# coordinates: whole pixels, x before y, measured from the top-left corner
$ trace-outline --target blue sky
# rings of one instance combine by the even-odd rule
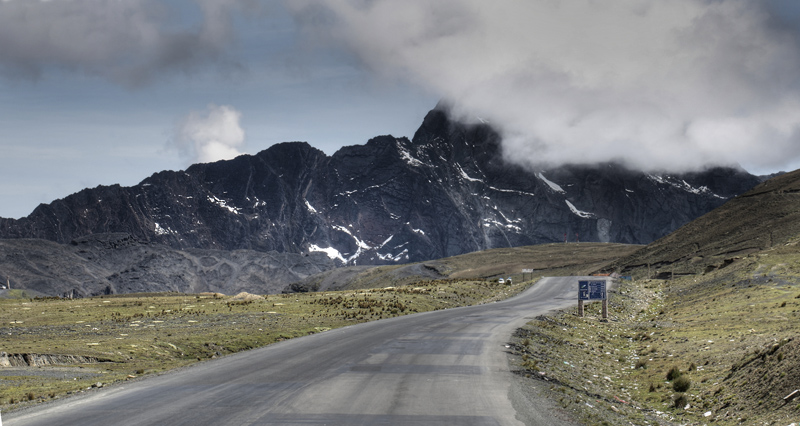
[[[236,40],[227,45],[227,57],[213,58],[187,71],[156,70],[148,82],[134,83],[113,77],[104,64],[82,71],[44,62],[37,76],[30,69],[0,78],[0,148],[3,161],[0,170],[0,216],[17,218],[28,214],[40,203],[47,203],[87,187],[112,184],[133,185],[153,173],[166,169],[179,170],[200,159],[174,149],[174,140],[182,119],[192,112],[207,116],[210,106],[230,106],[240,113],[239,124],[246,134],[240,153],[255,153],[281,141],[306,141],[330,155],[343,145],[363,144],[370,138],[384,133],[411,137],[427,111],[437,103],[437,96],[406,85],[379,81],[353,65],[345,52],[334,49],[318,50],[299,39],[298,28],[283,8],[269,8],[253,19],[234,12]],[[201,19],[191,2],[171,2],[183,14],[175,25],[191,28]],[[13,2],[0,3],[0,15]],[[105,2],[95,2],[102,8]]]
[[[800,7],[795,1],[683,0],[654,4],[648,0],[622,0],[610,4],[585,0],[557,3],[542,0],[489,2],[473,0],[278,1],[240,0],[76,0],[0,0],[0,216],[16,218],[29,214],[35,207],[87,187],[112,184],[133,185],[156,171],[181,169],[196,161],[211,161],[238,153],[255,153],[282,141],[306,141],[330,155],[343,145],[362,144],[377,135],[412,136],[427,112],[442,98],[453,103],[455,114],[465,121],[488,120],[504,134],[504,150],[512,160],[533,168],[560,163],[617,160],[647,170],[699,168],[709,164],[740,164],[755,174],[800,168],[800,53],[797,30]]]

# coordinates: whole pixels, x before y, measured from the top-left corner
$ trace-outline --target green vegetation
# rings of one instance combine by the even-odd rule
[[[681,409],[688,405],[689,405],[688,399],[685,394],[681,393],[679,393],[674,396],[673,401],[673,408],[677,409]]]
[[[519,331],[516,348],[521,360],[517,364],[521,374],[542,381],[551,392],[568,402],[565,407],[586,424],[670,424],[789,424],[797,420],[796,403],[786,404],[782,399],[800,386],[800,340],[796,326],[800,313],[800,251],[795,243],[736,258],[725,267],[702,274],[681,276],[671,280],[652,280],[622,281],[610,295],[608,322],[600,321],[600,303],[588,304],[586,318],[577,317],[577,308],[538,318]],[[633,271],[642,275],[643,269]]]
[[[681,375],[673,380],[673,390],[680,393],[688,391],[691,386],[691,381],[687,376]]]
[[[412,286],[333,292],[274,295],[266,296],[242,295],[231,297],[214,294],[135,294],[68,300],[55,298],[0,300],[0,319],[1,351],[46,363],[56,355],[80,356],[91,362],[70,365],[46,365],[39,367],[8,367],[0,369],[0,407],[5,411],[13,404],[50,399],[66,394],[163,371],[292,338],[352,324],[420,312],[481,303],[515,294],[530,285],[530,281],[509,286],[486,280],[447,279],[421,281]]]
[[[678,367],[674,366],[667,372],[666,376],[666,380],[668,381],[672,381],[680,377],[681,377],[682,373],[679,369]]]

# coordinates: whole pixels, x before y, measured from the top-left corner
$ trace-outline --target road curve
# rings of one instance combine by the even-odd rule
[[[558,424],[557,420],[527,404],[515,404],[505,345],[514,330],[540,314],[577,303],[577,277],[544,278],[523,294],[503,302],[417,314],[351,326],[292,340],[202,363],[172,373],[107,388],[82,397],[71,398],[3,416],[7,426],[60,425],[362,425],[441,425],[478,426],[541,424]]]

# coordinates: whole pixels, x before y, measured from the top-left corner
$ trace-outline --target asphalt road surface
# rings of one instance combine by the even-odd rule
[[[473,426],[562,424],[535,401],[521,395],[509,369],[506,345],[515,329],[548,310],[577,304],[577,277],[565,278],[544,278],[523,294],[503,302],[424,313],[356,325],[296,339],[202,363],[164,375],[110,387],[79,397],[61,400],[23,411],[2,415],[6,426],[41,425],[367,425],[448,425]]]

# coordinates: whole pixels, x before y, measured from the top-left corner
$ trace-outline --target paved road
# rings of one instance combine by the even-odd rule
[[[522,403],[509,370],[505,345],[514,330],[539,314],[576,303],[577,279],[573,278],[545,278],[523,294],[503,302],[413,315],[357,325],[296,339],[206,362],[173,373],[108,388],[84,397],[67,399],[32,410],[3,415],[6,426],[39,425],[372,425],[547,425],[558,423],[545,412],[537,412],[536,404]]]

